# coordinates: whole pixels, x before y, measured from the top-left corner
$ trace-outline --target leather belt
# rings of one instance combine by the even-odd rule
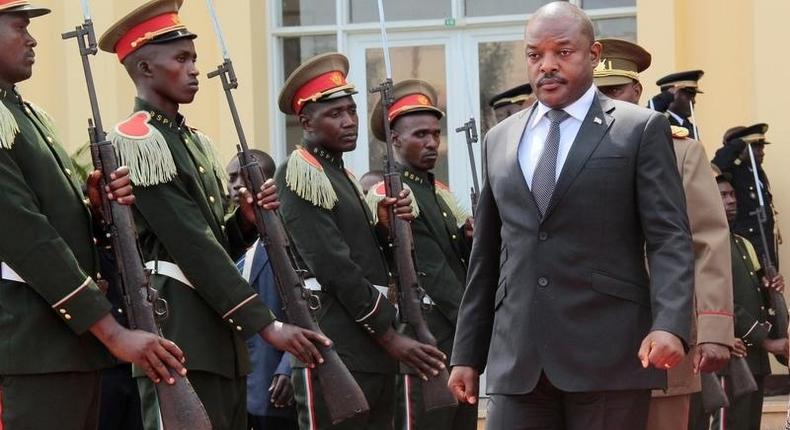
[[[23,283],[26,283],[13,269],[4,262],[0,262],[0,278],[5,280]]]
[[[150,270],[154,274],[165,276],[178,281],[193,289],[194,287],[177,264],[165,261],[155,260],[153,261],[149,261],[145,263],[145,268]]]
[[[304,280],[305,286],[308,290],[313,291],[322,291],[322,286],[318,282],[316,278],[309,278]],[[389,288],[387,287],[372,284],[373,287],[386,297],[388,297]],[[435,305],[435,303],[429,296],[425,295],[422,300],[423,304],[430,305]]]

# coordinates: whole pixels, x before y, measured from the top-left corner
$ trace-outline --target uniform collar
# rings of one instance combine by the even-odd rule
[[[7,89],[0,89],[0,99],[9,102],[18,104],[22,104],[23,100],[21,96],[18,92],[16,86],[9,90]]]
[[[672,117],[673,117],[678,124],[682,124],[684,123],[684,119],[675,113],[670,110],[665,111]]]
[[[151,117],[151,121],[166,128],[178,130],[185,126],[185,119],[182,115],[178,114],[173,118],[154,106],[150,103],[135,96],[135,101],[134,112],[145,111],[149,113]]]
[[[309,152],[318,158],[325,160],[334,166],[340,169],[344,169],[344,164],[342,158],[334,155],[329,151],[325,149],[322,145],[318,144],[314,144],[304,141],[304,147],[311,151]]]
[[[418,170],[407,167],[404,165],[400,164],[398,165],[403,177],[421,185],[432,186],[434,185],[434,175],[430,172],[422,172]]]

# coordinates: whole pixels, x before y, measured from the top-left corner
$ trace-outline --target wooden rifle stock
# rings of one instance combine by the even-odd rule
[[[92,22],[87,15],[87,2],[82,2],[86,18],[84,23],[73,31],[62,34],[63,39],[77,38],[93,116],[89,123],[89,132],[91,155],[94,168],[102,172],[100,186],[104,219],[114,255],[130,328],[161,335],[156,319],[166,318],[167,303],[158,297],[157,291],[150,286],[149,272],[145,269],[138,245],[133,216],[130,208],[108,199],[103,190],[118,166],[113,146],[107,139],[103,127],[88,55],[96,54],[96,43]],[[165,383],[155,384],[164,430],[211,430],[212,426],[205,408],[187,378],[168,368],[176,382],[172,385]]]

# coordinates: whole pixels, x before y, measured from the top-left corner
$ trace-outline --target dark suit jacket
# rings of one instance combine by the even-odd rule
[[[459,314],[452,364],[488,370],[488,393],[523,394],[532,391],[543,371],[554,385],[565,391],[589,391],[656,388],[666,385],[666,372],[641,368],[637,353],[641,342],[650,330],[667,330],[687,342],[691,325],[693,284],[693,255],[681,181],[675,163],[668,121],[663,115],[597,94],[565,163],[543,221],[518,164],[517,148],[534,107],[508,118],[488,132],[483,150],[485,177],[479,204],[467,288]],[[648,261],[652,277],[648,277],[644,259]]]

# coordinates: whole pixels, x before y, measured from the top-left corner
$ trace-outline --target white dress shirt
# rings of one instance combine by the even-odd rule
[[[550,121],[545,114],[552,109],[539,102],[538,101],[531,121],[527,124],[518,147],[518,161],[528,187],[531,187],[533,174],[542,153],[550,127]],[[576,101],[563,109],[570,116],[560,124],[560,141],[557,159],[555,180],[558,179],[571,147],[586,116],[592,104],[597,88],[592,84],[589,89]]]
[[[670,110],[665,111],[674,118],[678,124],[682,124],[684,123],[684,119]]]

